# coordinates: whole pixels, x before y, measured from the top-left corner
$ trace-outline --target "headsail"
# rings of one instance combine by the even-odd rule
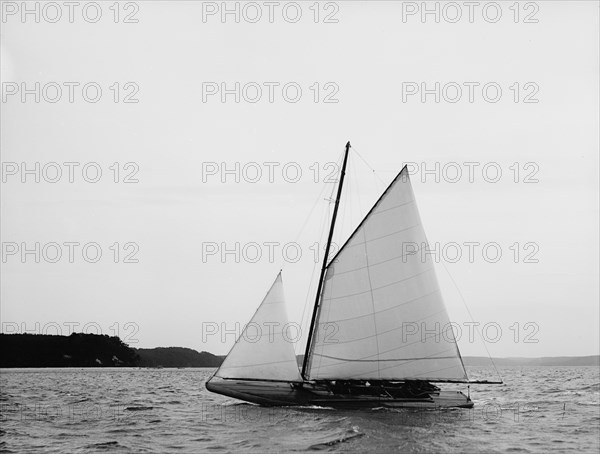
[[[309,360],[309,379],[431,379],[466,379],[467,375],[452,331],[437,281],[431,256],[422,252],[428,247],[406,167],[404,167],[357,229],[328,266],[320,301]]]
[[[293,345],[285,329],[289,327],[285,306],[281,273],[279,273],[275,281],[251,320],[246,326],[215,375],[224,378],[259,379],[301,381]]]

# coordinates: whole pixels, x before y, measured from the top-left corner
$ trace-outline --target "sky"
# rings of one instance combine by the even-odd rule
[[[428,14],[423,15],[422,3],[393,1],[279,2],[271,8],[263,2],[226,2],[230,13],[223,15],[222,2],[119,2],[77,3],[72,12],[61,3],[29,2],[24,16],[21,2],[2,2],[1,39],[1,308],[2,332],[69,333],[77,331],[118,335],[132,347],[182,346],[225,355],[282,268],[289,317],[304,333],[295,350],[301,354],[316,290],[315,279],[322,259],[339,162],[348,139],[353,145],[333,243],[342,244],[394,176],[407,163],[428,240],[440,252],[436,269],[450,318],[463,330],[458,343],[463,354],[525,357],[599,354],[598,233],[599,15],[596,1],[482,2],[472,10],[462,2],[427,2]]]

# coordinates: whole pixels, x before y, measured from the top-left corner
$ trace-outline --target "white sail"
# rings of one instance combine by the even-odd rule
[[[427,243],[407,171],[405,167],[388,188],[327,269],[314,332],[309,360],[309,379],[427,379],[436,380],[451,379],[462,380],[467,378],[438,285],[431,255],[424,253]]]
[[[235,378],[301,381],[291,336],[295,335],[294,331],[288,332],[289,327],[285,306],[281,274],[280,272],[275,281],[251,320],[246,326],[215,375],[224,378]]]

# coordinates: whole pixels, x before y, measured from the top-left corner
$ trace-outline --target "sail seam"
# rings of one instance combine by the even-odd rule
[[[375,263],[368,265],[367,266],[372,266],[372,267],[376,266],[396,260],[402,258],[410,256],[422,251],[422,247],[414,250],[407,254],[403,254]],[[338,276],[361,270],[366,268],[366,266],[356,268],[350,270],[338,272],[339,271],[335,271],[335,276]],[[427,242],[423,242],[424,246],[428,246]],[[357,243],[360,244],[367,244],[365,243]],[[410,228],[418,227],[414,226]],[[374,241],[373,239],[369,241]],[[383,237],[377,238],[379,239]]]
[[[404,344],[403,346],[397,347],[387,350],[383,352],[384,354],[387,353],[405,348]],[[449,350],[442,350],[441,352],[433,353],[432,356],[438,353],[442,353]],[[436,332],[433,336],[429,336],[432,337],[437,336],[437,334]]]
[[[400,379],[414,379],[423,380],[428,379],[435,380],[438,378],[436,377],[424,377],[425,374],[428,374],[434,372],[439,372],[445,370],[452,369],[456,368],[453,366],[449,366],[451,367],[448,367],[437,369],[432,370],[424,372],[421,374],[414,375],[409,377],[404,377]],[[358,374],[357,374],[349,376],[350,377],[354,377],[358,376]],[[388,367],[383,369],[388,369],[396,366],[391,366],[393,367]]]
[[[426,336],[420,340],[409,343],[407,343],[395,349],[389,350],[383,353],[388,353],[392,351],[399,350],[409,347],[409,346],[417,344],[433,337],[438,337],[437,333],[434,334]],[[327,365],[322,367],[332,367],[341,364],[343,364],[343,362],[339,362],[341,363],[336,363]],[[357,359],[360,360],[366,360],[366,358],[369,358],[375,355],[370,355],[362,358]],[[431,356],[448,351],[450,351],[447,349],[440,352],[433,353]],[[327,356],[325,355],[320,355],[323,356]]]
[[[433,270],[433,268],[429,268],[416,274],[400,280],[389,283],[373,289],[371,290],[378,290],[392,286],[397,284],[414,278]],[[323,298],[324,300],[329,301],[346,298],[363,294],[369,293],[370,291],[357,292],[336,297]]]
[[[367,240],[365,239],[362,243],[348,244],[345,248],[350,248],[361,245],[362,244],[371,243],[400,233],[413,229],[417,227],[422,227],[422,225],[418,224],[405,228],[374,238]],[[402,254],[401,256],[398,257],[402,257]],[[332,262],[331,261],[330,266]]]
[[[345,362],[362,362],[366,363],[377,362],[386,362],[411,361],[424,360],[447,359],[454,359],[457,357],[453,356],[431,357],[419,357],[409,358],[387,359],[369,359],[371,360],[363,359],[354,359],[342,358],[326,355],[317,355],[331,359],[339,360]]]
[[[382,209],[372,213],[372,216],[378,215],[385,212],[408,205],[414,203],[414,198],[409,201],[398,204],[388,208]]]
[[[421,374],[417,374],[417,376],[419,376],[430,373],[431,372],[437,372],[443,370],[453,369],[457,366],[449,366],[449,367],[437,369],[438,370],[432,370],[425,372],[424,372]],[[380,370],[383,370],[391,369],[398,366],[395,365],[393,366],[387,366]],[[407,364],[411,362],[416,362],[414,361],[409,361],[404,364]],[[361,374],[355,374],[354,376],[363,375]]]
[[[427,371],[422,373],[417,375],[427,374],[425,373],[435,372],[443,370],[454,369],[457,367],[455,366],[449,366],[451,367],[442,368],[435,370]],[[350,375],[347,377],[354,377],[361,376],[364,378],[366,374],[368,374],[376,371],[374,370],[363,373],[365,372],[362,373]],[[389,366],[382,368],[379,369],[380,371],[383,370],[391,369],[399,366],[397,365],[392,365],[394,366]],[[409,364],[413,362],[420,361],[423,359],[418,359],[420,360],[413,360],[405,361],[403,365]],[[441,352],[437,352],[436,354],[444,353],[445,352],[450,351],[453,349],[448,349]],[[456,359],[453,355],[451,359]],[[432,356],[434,355],[429,355]]]
[[[340,342],[336,342],[336,344],[346,344],[355,342],[369,339],[378,335],[376,334],[368,336],[365,337],[357,338],[346,341]],[[408,323],[415,323],[421,321],[439,314],[445,311],[439,311]],[[387,334],[391,332],[403,329],[404,326],[400,326],[398,327],[392,328],[388,330],[377,333],[381,335]],[[335,321],[330,321],[325,323],[335,323],[341,320],[337,320]],[[403,345],[412,345],[412,343],[408,344]],[[429,336],[424,337],[428,338]]]
[[[377,358],[379,359],[379,339],[377,329],[377,317],[376,319],[377,312],[375,309],[375,302],[373,292],[373,287],[370,275],[370,270],[368,256],[367,241],[365,240],[364,247],[365,259],[367,263],[367,274],[369,282],[371,301],[372,312],[376,343],[377,351]],[[366,240],[366,229],[363,229],[363,237]],[[379,360],[378,362],[378,377],[380,377],[379,366]]]
[[[405,305],[413,303],[421,299],[439,292],[441,291],[438,289],[432,292],[425,294],[407,301],[376,312],[374,314],[378,314],[392,310]],[[371,316],[373,314],[369,313],[370,314],[366,314],[357,316],[343,319],[329,320],[325,323],[332,323],[341,322],[358,319]],[[323,323],[319,322],[319,323],[320,326]]]

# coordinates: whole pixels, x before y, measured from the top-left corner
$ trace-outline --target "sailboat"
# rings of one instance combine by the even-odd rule
[[[450,326],[432,261],[417,253],[408,253],[403,244],[427,245],[406,165],[397,175],[345,243],[329,261],[329,255],[350,149],[347,142],[322,266],[301,371],[292,345],[284,329],[288,325],[281,272],[276,278],[250,322],[246,326],[222,364],[206,383],[208,391],[266,406],[312,405],[339,408],[410,407],[474,407],[470,396],[455,390],[441,390],[435,383],[503,383],[484,380],[469,380],[456,340],[450,328],[442,340],[437,332],[408,336],[405,331],[408,326]]]

